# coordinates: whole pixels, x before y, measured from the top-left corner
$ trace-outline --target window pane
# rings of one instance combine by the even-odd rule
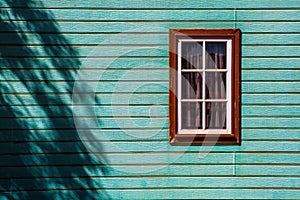
[[[205,98],[208,99],[226,99],[226,72],[206,72],[205,75],[206,85]]]
[[[185,99],[202,99],[202,73],[196,72],[183,72],[182,75],[182,89],[181,87],[182,94],[182,98]]]
[[[202,42],[182,42],[182,50],[181,54],[182,60],[182,69],[201,69],[202,67]]]
[[[182,102],[182,113],[181,111],[182,127],[184,129],[202,129],[202,102]]]
[[[205,103],[206,111],[206,129],[226,129],[226,103],[224,102],[207,102]]]
[[[206,59],[205,64],[206,62],[206,68],[211,69],[226,69],[226,42],[206,42]]]

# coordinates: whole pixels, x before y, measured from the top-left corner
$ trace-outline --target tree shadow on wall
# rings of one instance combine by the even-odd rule
[[[74,49],[60,32],[58,25],[50,11],[42,8],[42,2],[28,0],[18,1],[18,7],[13,7],[16,5],[13,0],[0,0],[2,9],[0,15],[0,88],[1,92],[0,101],[1,105],[0,110],[0,140],[1,144],[0,151],[0,197],[11,199],[110,199],[103,187],[100,177],[109,173],[109,168],[103,164],[103,160],[93,157],[81,141],[75,127],[72,109],[72,91],[77,72],[80,66],[79,53]],[[86,101],[95,101],[92,96],[85,94]],[[34,9],[30,6],[39,4],[39,9]],[[42,18],[47,20],[39,20]]]

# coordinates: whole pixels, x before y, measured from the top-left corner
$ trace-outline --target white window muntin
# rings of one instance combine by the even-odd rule
[[[227,134],[231,133],[231,90],[232,90],[231,86],[231,82],[232,50],[232,40],[220,39],[180,39],[178,42],[178,50],[177,54],[178,58],[178,67],[177,76],[178,84],[177,89],[178,99],[177,103],[178,111],[178,134]],[[205,88],[202,84],[203,90],[202,99],[182,99],[181,80],[182,72],[188,72],[207,72],[211,71],[218,72],[226,72],[226,99],[205,99]],[[202,63],[203,61],[202,69],[196,69],[190,70],[182,69],[181,56],[182,58],[182,42],[201,42],[203,43],[202,47],[203,55],[205,55],[206,42],[226,42],[226,69],[206,69],[205,62],[205,56],[202,57]],[[204,102],[215,102],[213,101],[222,102],[226,102],[226,129],[205,129],[205,115],[206,115],[204,107]],[[185,102],[183,101],[188,101],[195,102],[199,101],[203,102],[202,105],[202,116],[203,114],[202,120],[203,126],[202,124],[202,129],[182,129],[181,110],[181,106],[182,108],[181,102]],[[203,73],[203,84],[205,84],[205,73]]]

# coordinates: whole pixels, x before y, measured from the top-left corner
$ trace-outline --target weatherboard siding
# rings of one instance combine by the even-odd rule
[[[154,0],[114,1],[70,0],[62,1],[50,0],[39,2],[2,0],[0,4],[1,9],[0,40],[0,89],[1,93],[0,132],[0,199],[63,199],[70,198],[77,199],[231,199],[300,199],[300,76],[299,72],[300,54],[300,2],[296,0],[236,0],[226,1],[190,0],[160,1]],[[171,146],[168,142],[168,28],[241,28],[242,35],[242,146]],[[82,84],[85,94],[78,100],[73,95],[73,86],[77,84],[81,68],[87,75]]]

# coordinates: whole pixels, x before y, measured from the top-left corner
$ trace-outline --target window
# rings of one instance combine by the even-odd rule
[[[233,144],[240,144],[240,33],[240,29],[170,29],[169,34],[170,43],[169,50],[170,78],[169,87],[169,143],[176,145],[187,145],[191,144],[196,145]]]

